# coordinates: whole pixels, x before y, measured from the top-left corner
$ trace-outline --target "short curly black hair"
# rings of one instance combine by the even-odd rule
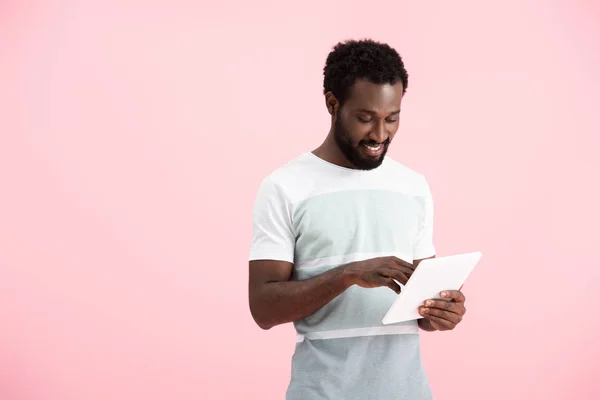
[[[350,40],[338,43],[328,55],[324,69],[324,93],[332,92],[339,102],[341,107],[347,98],[350,89],[357,79],[366,79],[377,84],[395,84],[401,81],[405,93],[408,85],[408,75],[401,57],[395,49],[384,43],[377,42],[371,39],[363,39],[361,40]]]

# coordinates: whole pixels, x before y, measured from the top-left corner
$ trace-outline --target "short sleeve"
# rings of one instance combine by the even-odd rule
[[[262,183],[257,194],[253,210],[252,225],[252,243],[250,253],[250,260],[277,260],[293,263],[294,259],[295,241],[295,237],[292,224],[291,211],[291,204],[280,186],[267,176]]]
[[[417,236],[413,248],[413,259],[418,260],[428,258],[434,256],[436,253],[433,241],[434,209],[434,208],[432,195],[428,183],[424,180],[424,189],[422,207],[423,205],[423,212],[422,212]]]

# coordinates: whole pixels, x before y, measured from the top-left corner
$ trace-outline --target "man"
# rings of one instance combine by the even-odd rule
[[[249,267],[249,297],[251,314],[262,329],[293,321],[298,334],[287,400],[338,399],[432,399],[432,394],[421,360],[419,330],[452,330],[465,314],[464,297],[460,291],[447,291],[447,300],[432,300],[419,309],[423,319],[383,326],[381,320],[397,296],[420,261],[436,256],[433,241],[433,204],[428,184],[424,177],[385,155],[398,129],[402,98],[407,88],[408,76],[401,58],[395,50],[387,45],[369,40],[340,42],[328,56],[324,70],[324,90],[327,109],[331,116],[331,128],[324,142],[314,151],[305,153],[265,178],[258,192],[253,215],[253,238]]]

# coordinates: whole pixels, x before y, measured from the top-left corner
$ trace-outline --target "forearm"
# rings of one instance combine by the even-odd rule
[[[342,266],[330,270],[315,277],[306,280],[296,281],[272,282],[264,283],[256,292],[251,300],[251,311],[254,318],[261,328],[268,329],[274,326],[302,319],[313,314],[343,292],[353,284]]]

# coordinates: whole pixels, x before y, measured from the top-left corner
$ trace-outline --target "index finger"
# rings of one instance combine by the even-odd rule
[[[390,258],[398,265],[407,267],[414,271],[415,267],[414,265],[403,260],[397,257],[393,256]]]
[[[446,290],[441,293],[441,297],[448,299],[453,300],[458,303],[464,303],[465,301],[465,297],[461,291],[459,290]]]

